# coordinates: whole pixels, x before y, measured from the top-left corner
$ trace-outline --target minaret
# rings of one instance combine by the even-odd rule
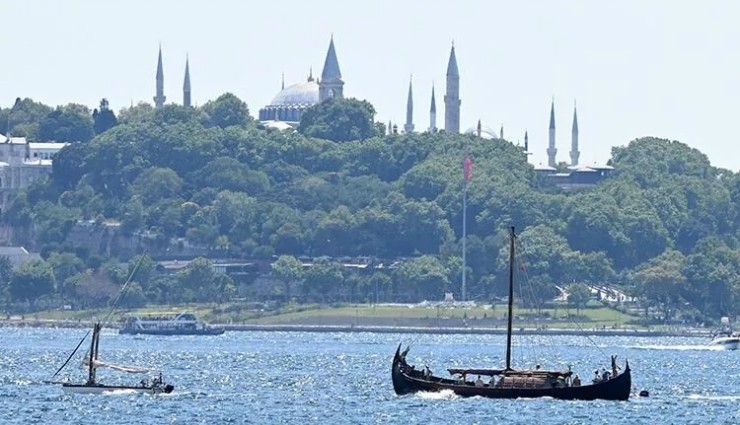
[[[524,149],[527,154],[529,154],[528,143],[528,133],[525,129],[524,144]]]
[[[571,160],[571,165],[573,166],[578,165],[580,153],[578,149],[578,132],[577,113],[575,103],[574,105],[574,112],[572,128],[572,140],[570,156]]]
[[[499,138],[502,139],[504,139],[504,128],[503,123],[500,128]]]
[[[477,137],[481,137],[482,135],[482,129],[481,120],[479,119],[477,123],[477,126],[476,131]]]
[[[413,104],[412,85],[412,81],[410,77],[408,94],[407,101],[406,122],[404,126],[404,131],[407,133],[412,133],[414,128],[413,121]]]
[[[453,43],[450,54],[446,76],[446,93],[444,97],[445,107],[445,131],[449,133],[460,133],[460,109],[461,101],[459,97],[459,75],[455,52],[455,48]]]
[[[186,62],[184,82],[183,89],[183,104],[186,108],[191,106],[191,88],[189,68],[189,59],[186,55]]]
[[[548,164],[551,168],[556,166],[556,158],[557,150],[555,146],[555,129],[554,106],[554,98],[552,101],[549,128],[549,143],[547,151],[548,159]]]
[[[322,102],[328,99],[333,98],[343,99],[343,87],[344,83],[341,78],[341,74],[339,66],[332,36],[325,60],[324,66],[319,84],[319,101]]]
[[[387,133],[388,135],[392,135],[393,134],[392,127],[392,123],[390,119],[388,123]]]
[[[436,107],[435,92],[434,85],[433,85],[431,98],[430,115],[430,121],[429,132],[431,133],[435,133],[437,132],[436,121]]]
[[[163,72],[162,55],[161,44],[159,48],[157,71],[156,74],[156,96],[153,98],[156,108],[163,108],[166,98],[164,95],[164,79]]]

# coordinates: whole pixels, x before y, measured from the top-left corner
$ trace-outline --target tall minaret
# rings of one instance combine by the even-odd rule
[[[413,104],[412,85],[412,81],[410,77],[408,96],[407,101],[406,122],[404,126],[404,131],[407,133],[412,133],[414,128],[413,121]]]
[[[341,78],[341,74],[333,41],[333,36],[332,36],[325,60],[324,66],[319,84],[319,101],[322,102],[328,99],[333,98],[343,99],[343,87],[344,83]]]
[[[556,158],[557,150],[555,146],[555,128],[554,105],[554,98],[552,101],[549,128],[549,143],[547,151],[548,159],[548,164],[551,168],[556,166]]]
[[[575,103],[574,106],[574,112],[572,128],[572,139],[570,156],[571,160],[571,165],[578,165],[579,161],[579,157],[580,153],[578,149],[578,132],[577,113]]]
[[[191,106],[191,88],[189,68],[189,59],[186,55],[186,61],[185,74],[183,88],[183,104],[186,108]]]
[[[476,133],[479,138],[482,136],[482,129],[481,120],[479,119],[477,123]]]
[[[524,143],[524,149],[526,153],[529,153],[528,138],[528,131],[525,130]]]
[[[449,133],[460,133],[460,109],[461,101],[459,97],[459,75],[455,52],[455,48],[453,43],[450,54],[446,76],[446,93],[444,97],[445,107],[445,131]]]
[[[499,136],[500,139],[504,139],[504,128],[503,124],[501,124]]]
[[[431,99],[430,114],[430,121],[429,132],[434,134],[437,130],[436,123],[436,108],[435,91],[434,86],[433,84],[432,91]]]
[[[158,58],[158,62],[156,76],[156,96],[153,98],[156,108],[160,108],[164,106],[166,98],[164,95],[164,78],[163,73],[162,54],[161,45],[160,43]]]

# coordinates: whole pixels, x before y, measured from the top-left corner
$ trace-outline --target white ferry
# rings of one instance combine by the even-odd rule
[[[160,335],[219,335],[224,333],[225,329],[221,326],[212,326],[204,322],[198,320],[193,313],[184,312],[174,315],[136,315],[126,317],[119,331],[120,334],[137,334]]]

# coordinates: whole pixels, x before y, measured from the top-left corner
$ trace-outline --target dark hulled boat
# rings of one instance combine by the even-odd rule
[[[412,365],[408,364],[406,358],[409,348],[401,352],[400,344],[394,356],[392,366],[392,381],[395,392],[399,395],[420,392],[437,392],[447,390],[464,397],[478,396],[492,398],[526,398],[549,397],[568,400],[625,400],[629,398],[632,385],[629,363],[625,362],[625,369],[620,374],[616,364],[616,356],[612,356],[610,376],[599,376],[591,382],[580,383],[573,377],[571,371],[523,370],[516,370],[511,367],[513,288],[515,233],[512,226],[510,234],[509,288],[507,334],[506,367],[502,369],[447,369],[452,378],[435,376],[427,369],[417,369]],[[473,375],[491,377],[486,384],[480,378],[473,383],[466,378]]]

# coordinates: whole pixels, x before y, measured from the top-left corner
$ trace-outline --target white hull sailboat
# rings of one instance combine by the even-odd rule
[[[89,354],[85,356],[85,360],[83,364],[88,370],[88,377],[86,382],[81,384],[67,383],[62,383],[62,388],[64,392],[83,394],[99,394],[119,391],[123,392],[146,393],[151,394],[170,393],[174,390],[174,386],[164,383],[161,373],[150,381],[145,379],[141,380],[138,385],[108,385],[97,382],[97,368],[108,368],[123,372],[139,374],[149,372],[149,370],[140,367],[105,363],[99,359],[99,339],[102,326],[99,322],[94,325],[92,332],[92,339]]]
[[[161,373],[150,380],[143,379],[136,385],[111,385],[103,384],[97,381],[97,371],[100,367],[133,374],[141,374],[150,373],[148,369],[135,366],[106,363],[99,358],[99,352],[100,336],[103,326],[102,322],[96,322],[93,327],[89,351],[84,357],[83,366],[87,368],[87,380],[83,383],[76,383],[52,381],[51,383],[60,384],[64,392],[83,394],[99,394],[119,391],[124,392],[157,394],[162,393],[170,393],[174,390],[174,386],[164,382]],[[113,306],[113,310],[108,313],[108,319],[119,302],[133,276],[138,269],[144,257],[142,256],[124,284]],[[67,359],[52,377],[52,380],[68,365],[90,333],[89,331],[80,341]],[[108,322],[106,318],[103,323]]]
[[[154,394],[169,393],[165,387],[160,387],[156,388],[140,386],[118,386],[98,385],[72,384],[64,383],[62,386],[63,391],[68,393],[85,394],[97,394],[117,392]]]

